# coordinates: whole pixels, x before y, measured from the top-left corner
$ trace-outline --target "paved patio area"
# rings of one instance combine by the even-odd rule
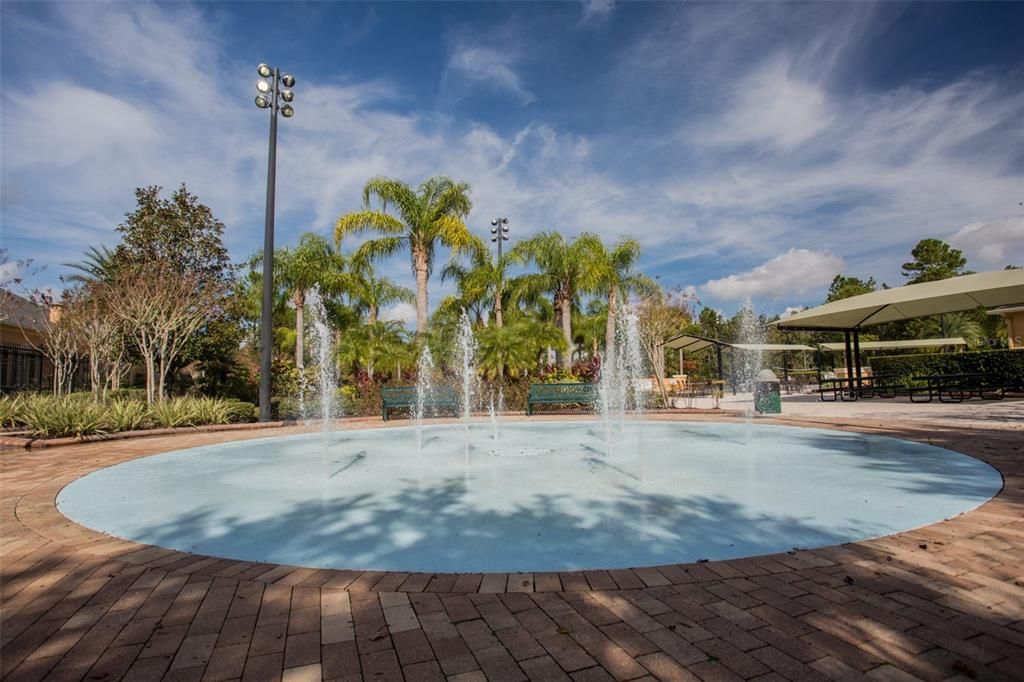
[[[70,522],[55,509],[54,497],[65,484],[95,469],[140,456],[201,444],[268,436],[268,432],[210,433],[87,444],[34,452],[7,451],[0,454],[0,533],[2,614],[0,672],[5,680],[320,680],[632,680],[857,680],[1013,680],[1024,670],[1024,445],[1019,422],[991,419],[937,423],[914,419],[857,418],[844,412],[841,427],[929,442],[982,458],[1004,473],[1005,490],[979,509],[932,526],[868,542],[738,560],[626,570],[552,574],[415,574],[319,570],[202,557],[113,539]],[[786,424],[831,425],[836,416],[790,417]]]

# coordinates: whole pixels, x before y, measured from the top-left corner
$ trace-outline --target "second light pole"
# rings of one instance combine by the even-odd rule
[[[257,70],[260,77],[256,85],[258,93],[255,98],[255,105],[262,109],[270,109],[270,122],[263,264],[260,347],[260,384],[259,393],[260,421],[268,421],[272,418],[271,401],[271,384],[273,325],[273,275],[274,221],[276,174],[277,116],[279,111],[286,119],[294,115],[294,110],[290,103],[295,97],[291,89],[295,84],[295,78],[289,74],[284,74],[266,64],[260,64]],[[279,105],[279,100],[285,103]]]
[[[503,242],[508,240],[509,222],[507,218],[502,217],[491,220],[491,241],[497,243],[497,255],[496,266],[498,269],[498,280],[495,299],[495,324],[499,329],[503,326],[502,296],[503,282],[502,246]]]

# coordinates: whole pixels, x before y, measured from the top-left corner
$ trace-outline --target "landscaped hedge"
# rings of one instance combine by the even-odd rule
[[[31,394],[0,397],[0,428],[26,431],[36,437],[51,438],[69,436],[81,437],[91,435],[163,427],[194,426],[254,421],[257,415],[254,404],[240,401],[205,397],[184,397],[168,399],[150,406],[131,397],[122,397],[104,403],[93,401],[90,394],[80,393],[59,397],[42,394]]]
[[[903,383],[907,383],[911,377],[925,375],[967,373],[989,373],[997,375],[1005,386],[1010,387],[1024,388],[1024,350],[1012,350],[1002,349],[998,350],[952,353],[931,353],[875,357],[870,360],[873,373],[877,375],[891,375],[903,378]]]

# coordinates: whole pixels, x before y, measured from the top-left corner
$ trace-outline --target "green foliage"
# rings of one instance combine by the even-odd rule
[[[866,280],[862,280],[856,277],[842,275],[838,273],[833,280],[830,286],[826,300],[826,303],[848,298],[854,296],[872,292],[878,288],[874,278],[870,277]]]
[[[121,388],[108,391],[107,396],[108,401],[112,402],[117,400],[126,399],[138,401],[146,403],[146,392],[144,388]]]
[[[147,428],[151,425],[149,410],[145,402],[144,394],[140,400],[124,397],[111,400],[107,406],[106,423],[111,431],[129,431]]]
[[[194,402],[185,398],[174,398],[155,403],[150,410],[150,415],[154,425],[164,428],[169,428],[195,425],[197,416]]]
[[[70,396],[56,397],[45,395],[27,397],[21,418],[22,424],[32,435],[39,437],[59,437],[70,436],[79,437],[107,432],[108,427],[107,410],[103,405],[95,403],[88,399]]]
[[[405,338],[404,329],[401,323],[396,321],[383,322],[379,321],[374,324],[359,325],[347,330],[337,350],[338,357],[342,365],[354,373],[360,369],[366,371],[372,380],[376,373],[385,373],[393,371],[400,364],[407,368],[415,364],[415,359]]]
[[[469,184],[455,182],[447,177],[434,176],[415,189],[400,180],[381,177],[371,178],[364,187],[362,210],[345,214],[338,219],[335,229],[335,241],[339,246],[344,236],[370,231],[383,236],[363,242],[355,254],[356,262],[366,262],[385,258],[407,249],[411,256],[413,272],[417,277],[417,332],[427,333],[427,298],[426,283],[433,266],[434,251],[437,244],[447,247],[455,254],[482,247],[480,240],[469,231],[463,220],[472,207]],[[373,210],[370,202],[375,197],[380,207]]]
[[[26,397],[19,395],[11,396],[0,396],[0,428],[12,428],[23,422],[26,405]]]
[[[958,353],[931,353],[876,357],[871,359],[871,365],[874,375],[894,375],[905,379],[915,376],[939,374],[972,373],[991,373],[997,375],[1006,386],[1024,387],[1024,351],[1003,349],[987,351],[977,351]]]
[[[64,266],[77,271],[66,277],[64,281],[75,284],[88,284],[111,281],[115,277],[117,264],[116,251],[102,245],[98,247],[92,246],[88,247],[81,262],[77,263],[63,263]]]
[[[478,347],[477,354],[478,367],[484,377],[491,380],[502,377],[514,378],[526,375],[538,368],[542,351],[549,347],[564,349],[565,343],[559,330],[553,326],[522,316],[501,327],[491,325],[475,329],[475,335]]]
[[[139,265],[158,263],[176,273],[196,276],[206,282],[231,281],[232,273],[228,252],[222,241],[225,225],[182,184],[169,199],[160,198],[162,187],[152,186],[136,189],[137,208],[125,216],[125,220],[118,228],[123,240],[116,250],[117,261]]]
[[[144,394],[140,397],[137,389],[122,389],[106,403],[93,402],[89,393],[80,393],[59,397],[46,394],[7,396],[0,397],[0,427],[28,430],[35,437],[49,437],[79,436],[162,427],[193,426],[254,421],[257,415],[257,407],[249,402],[206,397],[182,397],[147,406]]]
[[[952,248],[942,240],[930,238],[919,241],[912,250],[911,254],[914,260],[903,264],[903,275],[909,279],[908,283],[913,284],[941,280],[966,274],[963,270],[967,261],[960,250]]]

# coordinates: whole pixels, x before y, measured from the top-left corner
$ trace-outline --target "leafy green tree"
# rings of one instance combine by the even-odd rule
[[[838,274],[833,280],[830,286],[826,300],[826,303],[848,298],[854,296],[872,292],[878,288],[874,278],[870,276],[866,281],[855,277]],[[904,264],[904,268],[908,267]]]
[[[928,238],[919,241],[910,253],[914,260],[902,264],[903,276],[909,279],[908,284],[913,284],[940,280],[967,274],[964,270],[966,260],[961,251],[953,248],[940,239]]]
[[[428,280],[432,269],[436,245],[440,244],[458,253],[480,244],[480,240],[470,233],[464,222],[472,206],[469,196],[469,184],[457,183],[446,177],[434,176],[415,189],[396,179],[378,177],[370,179],[363,189],[363,210],[342,215],[335,225],[335,240],[338,245],[346,235],[370,231],[383,235],[362,244],[356,252],[356,260],[369,261],[388,257],[408,248],[416,284],[417,333],[426,333],[428,320]],[[372,208],[371,202],[376,197],[380,208]],[[393,206],[395,214],[387,212]]]
[[[541,272],[522,276],[519,287],[535,292],[545,291],[551,294],[557,316],[562,328],[565,350],[561,354],[561,365],[564,370],[571,370],[573,341],[572,326],[572,308],[578,294],[596,291],[600,286],[606,270],[600,258],[604,248],[599,236],[586,232],[569,242],[559,233],[551,231],[541,233],[516,245],[511,252],[520,262],[533,261]]]
[[[118,228],[123,240],[116,249],[116,260],[144,268],[157,264],[171,271],[192,277],[203,283],[224,283],[233,280],[233,273],[228,252],[222,240],[225,225],[182,184],[169,199],[160,198],[162,187],[152,186],[135,189],[137,207],[133,212],[126,214],[124,222]]]
[[[700,334],[705,337],[713,339],[724,340],[727,333],[727,322],[717,310],[706,307],[702,308],[698,316],[698,323],[700,327]]]

